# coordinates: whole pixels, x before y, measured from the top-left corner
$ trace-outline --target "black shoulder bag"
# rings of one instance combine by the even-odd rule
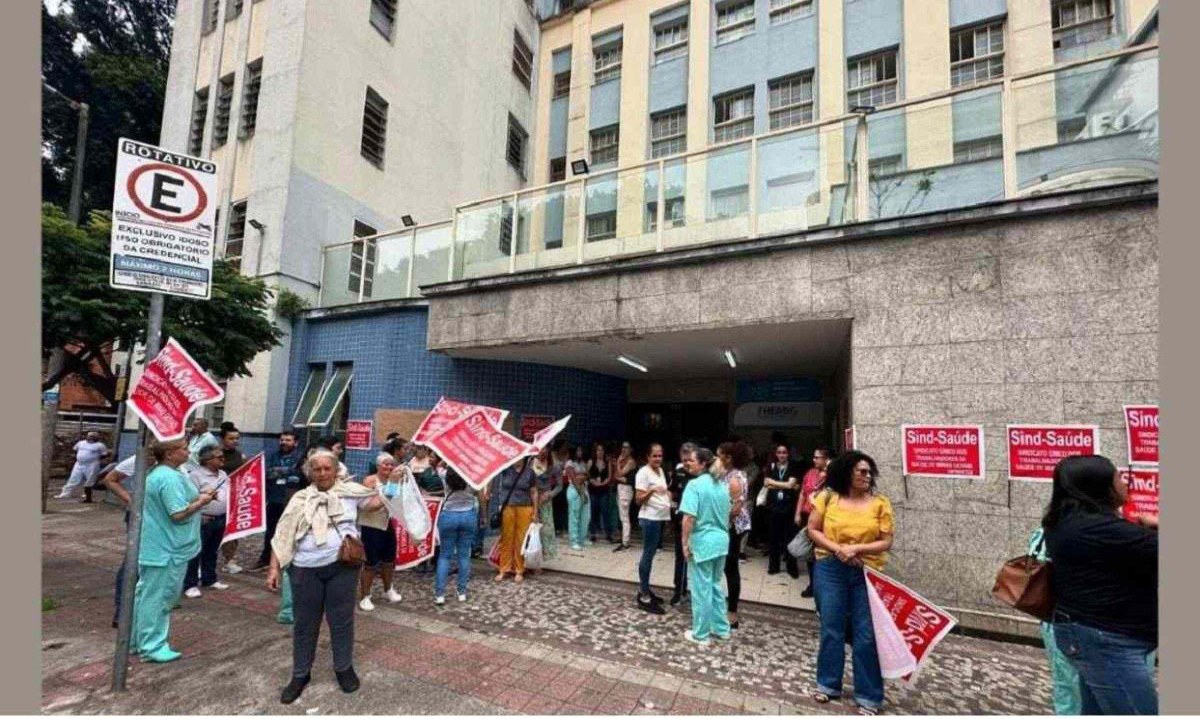
[[[519,474],[514,481],[501,505],[495,513],[490,518],[489,525],[492,530],[500,529],[502,524],[502,512],[507,505],[516,486],[520,479]]]

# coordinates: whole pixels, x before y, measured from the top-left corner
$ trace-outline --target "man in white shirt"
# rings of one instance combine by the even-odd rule
[[[228,493],[228,476],[222,468],[225,460],[222,448],[213,446],[203,449],[199,454],[199,467],[189,473],[189,478],[200,492],[217,491],[215,500],[204,506],[201,512],[200,534],[201,540],[201,553],[189,561],[184,580],[185,596],[196,599],[202,596],[202,588],[227,589],[228,585],[217,580],[217,559],[225,529]]]
[[[639,588],[637,603],[639,607],[653,614],[664,614],[663,600],[652,592],[649,581],[654,557],[661,540],[663,529],[670,518],[671,502],[667,479],[662,468],[663,450],[661,444],[650,444],[647,464],[638,470],[635,479],[635,498],[640,507],[639,514],[639,523],[642,530],[643,546],[642,556],[639,565]]]
[[[61,499],[74,497],[81,486],[91,487],[95,482],[101,466],[101,460],[110,453],[108,448],[100,439],[99,432],[89,431],[84,439],[76,443],[73,448],[76,454],[76,460],[66,484],[56,498]]]

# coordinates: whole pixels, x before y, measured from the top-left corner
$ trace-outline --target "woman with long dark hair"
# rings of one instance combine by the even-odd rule
[[[1075,456],[1062,459],[1054,470],[1051,502],[1042,522],[1047,552],[1053,558],[1051,580],[1056,605],[1053,619],[1055,643],[1079,673],[1082,714],[1158,714],[1158,703],[1153,671],[1146,659],[1157,647],[1158,625],[1157,603],[1158,516],[1140,517],[1138,523],[1127,521],[1118,514],[1128,495],[1127,485],[1111,461],[1101,456]]]
[[[739,625],[737,613],[741,587],[739,557],[742,540],[751,531],[751,518],[748,497],[748,479],[744,469],[752,463],[752,454],[748,446],[742,441],[727,441],[717,447],[717,461],[714,466],[717,476],[729,489],[731,501],[731,523],[729,531],[729,552],[726,556],[724,570],[727,588],[727,617],[731,628],[737,629]]]

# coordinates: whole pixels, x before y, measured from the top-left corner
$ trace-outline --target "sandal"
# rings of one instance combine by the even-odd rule
[[[495,582],[501,582],[505,579],[506,575],[504,572],[497,574],[494,579]]]
[[[879,709],[859,705],[857,708],[857,714],[864,716],[875,716],[879,714]]]
[[[817,703],[822,704],[826,704],[833,700],[831,696],[823,692],[817,692],[812,693],[811,698]]]
[[[519,573],[514,576],[514,582],[517,583],[522,583],[524,580],[524,575],[520,573]]]

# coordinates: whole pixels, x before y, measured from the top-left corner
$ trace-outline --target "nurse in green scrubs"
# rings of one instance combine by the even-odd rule
[[[168,641],[171,609],[178,600],[187,564],[200,550],[200,510],[214,499],[216,493],[201,493],[179,468],[189,460],[188,444],[181,440],[156,443],[152,449],[157,465],[146,477],[138,567],[139,577],[136,585],[131,646],[147,662],[170,662],[182,655],[169,647]]]
[[[707,469],[713,459],[711,451],[701,448],[693,451],[684,461],[684,470],[694,478],[688,482],[681,499],[679,511],[682,515],[682,544],[684,555],[688,562],[688,576],[691,587],[692,629],[685,633],[685,639],[705,646],[712,636],[722,640],[729,638],[731,629],[727,617],[726,597],[721,587],[721,580],[729,547],[729,528],[731,500],[728,488],[714,479]]]

